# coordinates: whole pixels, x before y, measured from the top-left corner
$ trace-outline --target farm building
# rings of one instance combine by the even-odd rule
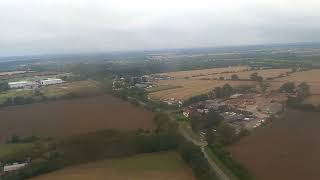
[[[25,81],[20,81],[16,82],[9,82],[8,84],[10,88],[31,88],[34,84],[33,82]]]
[[[41,80],[40,79],[40,84],[43,85],[50,85],[63,83],[64,81],[61,79],[47,78],[49,79]]]
[[[6,172],[15,171],[24,167],[28,164],[27,163],[23,163],[19,164],[20,163],[15,163],[11,165],[8,165],[4,166],[4,167],[3,171]]]

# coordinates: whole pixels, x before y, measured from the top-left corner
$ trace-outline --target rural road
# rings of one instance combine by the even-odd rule
[[[204,156],[207,160],[211,167],[219,178],[221,179],[219,180],[230,180],[230,179],[217,165],[210,157],[206,151],[205,150],[205,146],[201,146],[201,150],[204,155]]]
[[[206,151],[205,152],[205,147],[208,145],[206,141],[200,140],[195,139],[191,137],[191,135],[182,128],[179,128],[180,132],[184,137],[195,145],[200,147],[202,152],[207,160],[210,166],[219,178],[221,180],[231,180],[218,166],[210,157]]]

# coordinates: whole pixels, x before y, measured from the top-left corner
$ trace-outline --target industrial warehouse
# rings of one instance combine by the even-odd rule
[[[50,85],[63,83],[64,81],[61,79],[53,78],[49,78],[47,79],[36,81],[25,81],[9,82],[8,84],[11,89],[17,89],[19,88],[30,89],[34,87],[41,86],[45,86]]]

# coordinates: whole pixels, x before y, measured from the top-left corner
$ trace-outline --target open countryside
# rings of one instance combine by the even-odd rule
[[[250,75],[255,72],[257,73],[265,79],[275,78],[279,77],[284,76],[289,72],[292,70],[290,69],[263,69],[259,70],[251,70],[243,71],[228,73],[223,73],[211,75],[195,77],[193,78],[200,79],[218,79],[222,77],[225,79],[231,79],[233,74],[236,74],[239,78],[241,80],[250,80]]]
[[[283,83],[288,82],[293,82],[297,84],[300,83],[305,82],[309,84],[311,89],[310,89],[312,94],[315,95],[316,95],[320,94],[320,80],[319,78],[320,74],[320,70],[318,69],[313,69],[315,70],[310,70],[292,73],[290,76],[284,77],[271,81],[271,89],[275,90],[279,88]]]
[[[26,136],[39,136],[43,137],[62,136],[88,132],[106,129],[129,130],[134,130],[139,128],[150,129],[154,128],[153,119],[153,114],[139,107],[136,107],[126,102],[114,97],[106,95],[107,96],[100,96],[87,98],[83,98],[71,100],[63,100],[54,102],[42,103],[38,103],[27,105],[4,108],[0,110],[0,115],[1,119],[0,124],[0,142],[4,142],[13,135]]]
[[[177,179],[186,180],[195,180],[191,170],[187,166],[178,153],[174,152],[158,152],[160,153],[144,154],[138,155],[130,157],[124,158],[105,160],[90,163],[66,168],[58,171],[41,176],[30,179],[33,180],[60,180],[64,179],[69,180],[90,180],[88,179],[101,180],[111,179],[114,180],[128,180],[126,179],[135,180],[179,180]]]
[[[193,96],[199,95],[210,91],[216,87],[220,87],[227,83],[235,87],[241,85],[250,85],[255,83],[251,81],[228,81],[208,80],[204,80],[182,79],[175,79],[173,80],[163,80],[158,83],[158,86],[176,86],[176,88],[158,91],[157,92],[153,92],[149,94],[152,99],[168,99],[173,98],[176,100],[185,100]]]
[[[255,175],[256,179],[263,180],[283,179],[298,180],[306,179],[311,180],[318,180],[320,176],[319,167],[316,165],[320,163],[320,146],[319,133],[320,129],[319,112],[306,112],[290,109],[285,113],[284,118],[275,121],[263,128],[258,129],[248,136],[243,138],[237,143],[229,147],[233,157],[240,162],[241,162]]]
[[[233,66],[229,67],[217,68],[206,69],[196,70],[184,71],[180,71],[164,73],[160,73],[159,75],[164,76],[168,76],[179,79],[185,78],[198,77],[210,75],[216,74],[229,73],[233,73],[238,72],[245,71],[249,69],[249,66]]]

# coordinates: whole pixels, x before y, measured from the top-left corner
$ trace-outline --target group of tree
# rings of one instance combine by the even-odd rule
[[[7,82],[1,81],[0,82],[0,92],[1,92],[5,91],[9,89],[9,86]]]
[[[296,93],[298,98],[303,99],[309,96],[310,96],[310,87],[307,83],[303,82],[297,85],[293,82],[287,82],[282,85],[279,90],[282,92],[292,94]]]
[[[210,110],[207,114],[203,115],[196,113],[191,114],[190,119],[190,121],[192,129],[196,132],[205,131],[207,140],[210,144],[213,144],[226,145],[230,144],[236,140],[236,134],[234,128],[232,127],[228,124],[224,122],[224,118],[218,113],[212,110]]]
[[[253,81],[259,81],[259,82],[263,80],[263,77],[262,76],[258,76],[260,75],[256,72],[255,72],[250,75],[250,79]]]
[[[235,89],[231,88],[233,87],[228,84],[226,84],[222,87],[218,87],[214,88],[213,93],[214,97],[217,98],[224,98],[229,97],[233,94],[235,93]]]
[[[184,139],[180,144],[178,148],[178,151],[187,164],[191,167],[195,176],[200,180],[217,180],[219,179],[216,175],[215,173],[210,166],[208,162],[205,158],[199,147],[196,146],[190,142],[185,141]]]
[[[35,101],[32,97],[16,96],[17,97],[8,98],[0,105],[4,106],[19,105],[29,104],[33,103]]]
[[[232,74],[231,76],[231,80],[239,80],[240,79],[238,75],[236,74]]]

